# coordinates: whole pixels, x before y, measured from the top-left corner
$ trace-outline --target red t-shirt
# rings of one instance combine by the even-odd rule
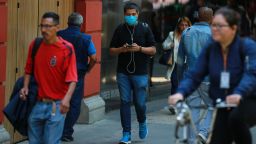
[[[76,61],[74,49],[72,44],[66,41],[60,37],[58,37],[58,41],[53,44],[47,44],[43,41],[40,46],[36,54],[34,64],[34,76],[37,82],[38,86],[38,99],[47,98],[57,100],[63,99],[68,89],[70,82],[77,82]],[[32,59],[31,55],[33,46],[34,44],[34,40],[29,47],[29,51],[27,60],[25,68],[25,74],[32,74]],[[70,53],[70,49],[65,45],[67,45],[72,49],[72,53]]]

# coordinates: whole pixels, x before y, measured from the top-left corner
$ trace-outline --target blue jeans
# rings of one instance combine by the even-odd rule
[[[196,135],[199,133],[200,133],[207,138],[210,129],[213,111],[212,109],[208,109],[204,111],[204,115],[202,116],[199,115],[202,114],[202,110],[197,108],[193,108],[193,106],[199,106],[203,104],[203,105],[212,106],[212,101],[208,95],[209,83],[207,83],[203,82],[194,93],[187,98],[186,101],[189,106],[192,106],[191,111],[192,119],[195,125],[196,131],[192,130],[194,129],[190,127],[189,129],[190,143],[194,143]]]
[[[146,99],[147,93],[148,79],[148,75],[126,75],[121,73],[117,73],[117,81],[120,94],[121,101],[120,112],[121,118],[121,122],[123,129],[124,132],[130,132],[131,130],[131,111],[130,107],[133,100],[137,116],[137,119],[139,123],[144,123],[146,120]]]
[[[56,103],[56,110],[55,115],[52,114],[53,110],[53,103],[37,102],[32,111],[29,117],[28,122],[28,130],[29,144],[60,144],[60,141],[64,125],[64,123],[65,115],[61,114],[60,111],[60,100],[54,103]]]
[[[64,131],[63,132],[62,137],[68,137],[68,138],[72,137],[72,135],[74,131],[73,127],[75,124],[80,114],[81,102],[83,97],[84,91],[84,76],[80,76],[76,85],[76,87],[71,99],[70,104],[70,108],[66,116],[64,127]]]

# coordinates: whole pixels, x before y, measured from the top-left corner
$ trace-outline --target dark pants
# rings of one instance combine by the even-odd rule
[[[79,76],[78,81],[76,85],[76,87],[71,99],[70,104],[70,108],[66,116],[65,121],[64,130],[62,136],[63,137],[71,137],[74,131],[73,127],[75,124],[80,114],[81,101],[82,101],[84,90],[84,76]]]
[[[177,64],[175,64],[171,77],[171,94],[175,94],[178,87],[178,83],[177,70]]]
[[[256,99],[246,99],[242,101],[238,107],[231,110],[223,109],[219,109],[217,112],[216,118],[214,126],[212,138],[210,143],[213,144],[231,144],[233,140],[237,144],[252,144],[252,138],[250,132],[250,127],[254,125],[256,122]]]

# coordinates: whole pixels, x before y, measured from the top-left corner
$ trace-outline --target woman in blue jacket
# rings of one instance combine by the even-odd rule
[[[251,98],[254,94],[254,90],[256,87],[256,44],[253,40],[246,38],[240,38],[238,35],[238,29],[240,21],[240,17],[238,13],[228,8],[220,8],[215,14],[211,25],[212,35],[212,39],[202,51],[197,61],[196,65],[185,74],[184,78],[177,89],[177,93],[169,97],[168,102],[173,105],[179,100],[186,98],[190,94],[198,87],[205,76],[209,75],[210,81],[210,85],[209,94],[215,103],[216,99],[220,98],[228,104],[234,104],[239,106],[232,109],[221,108],[223,109],[218,109],[213,129],[213,133],[210,144],[231,144],[233,140],[238,144],[251,144],[252,140],[249,128],[256,120],[256,100]]]

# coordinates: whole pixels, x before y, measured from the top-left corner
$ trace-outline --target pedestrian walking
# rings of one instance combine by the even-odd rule
[[[170,32],[169,33],[168,37],[165,39],[162,45],[162,46],[164,50],[168,50],[173,49],[173,62],[174,64],[170,66],[167,66],[166,79],[170,80],[171,84],[171,94],[177,93],[176,92],[176,90],[178,86],[177,68],[176,64],[177,60],[178,50],[181,37],[183,31],[187,28],[191,26],[191,24],[190,20],[186,17],[180,17],[178,20],[175,30]],[[172,113],[170,114],[175,114],[175,109],[171,106],[170,105],[169,110]]]
[[[76,62],[74,50],[72,44],[71,44],[60,37],[57,37],[57,32],[59,28],[59,17],[56,13],[52,12],[46,12],[42,17],[41,21],[40,26],[41,33],[43,37],[43,40],[40,45],[33,60],[31,56],[34,43],[34,40],[29,47],[29,51],[25,68],[24,85],[20,92],[20,97],[24,100],[26,100],[28,95],[30,79],[31,75],[33,74],[38,85],[38,91],[37,102],[33,108],[28,120],[28,138],[30,144],[41,144],[45,143],[50,144],[59,144],[61,137],[64,125],[65,116],[69,109],[70,105],[70,100],[76,85],[77,79],[76,66]]]
[[[76,56],[77,69],[78,81],[70,102],[70,108],[66,116],[65,121],[64,130],[62,136],[62,141],[64,141],[69,142],[74,140],[73,136],[72,136],[74,132],[73,126],[74,126],[80,114],[80,110],[82,99],[84,95],[84,80],[86,73],[89,73],[96,63],[96,50],[92,41],[90,35],[82,33],[81,31],[81,27],[83,23],[83,16],[77,12],[73,12],[68,18],[68,26],[66,29],[62,30],[57,33],[60,36],[64,39],[73,44]]]
[[[122,129],[123,127],[123,136],[119,142],[126,144],[131,143],[131,111],[130,107],[133,100],[134,103],[138,121],[139,123],[139,136],[142,140],[148,135],[148,129],[146,119],[146,101],[148,82],[148,64],[150,57],[154,55],[156,51],[155,46],[155,42],[154,37],[148,25],[149,24],[138,22],[139,10],[139,6],[136,4],[131,2],[127,2],[124,7],[124,17],[125,23],[120,24],[116,29],[112,38],[110,45],[110,55],[118,55],[117,74],[117,82],[120,94],[121,104],[120,110]]]
[[[173,54],[174,60],[173,58],[174,64],[170,66],[169,65],[166,74],[166,78],[169,80],[171,80],[171,94],[177,93],[176,92],[176,90],[178,86],[178,81],[176,73],[176,66],[178,50],[181,37],[183,31],[187,28],[191,26],[191,24],[190,20],[186,17],[180,17],[178,20],[176,27],[174,31],[169,32],[168,36],[164,41],[162,45],[164,50],[174,49],[173,50]]]
[[[213,14],[213,9],[206,7],[201,7],[198,12],[198,22],[195,23],[190,27],[185,30],[182,35],[178,51],[177,70],[177,79],[181,80],[185,71],[191,69],[195,64],[202,50],[206,45],[211,38],[211,31],[210,24],[212,20]],[[190,143],[193,144],[197,135],[199,137],[202,143],[206,143],[210,127],[213,112],[210,108],[204,111],[204,115],[200,117],[201,110],[197,108],[191,108],[192,119],[195,124],[196,128],[194,131],[191,126],[189,130],[190,139]],[[187,104],[190,106],[200,106],[203,102],[207,107],[212,107],[212,102],[208,95],[208,91],[210,83],[207,77],[201,84],[186,100]]]

